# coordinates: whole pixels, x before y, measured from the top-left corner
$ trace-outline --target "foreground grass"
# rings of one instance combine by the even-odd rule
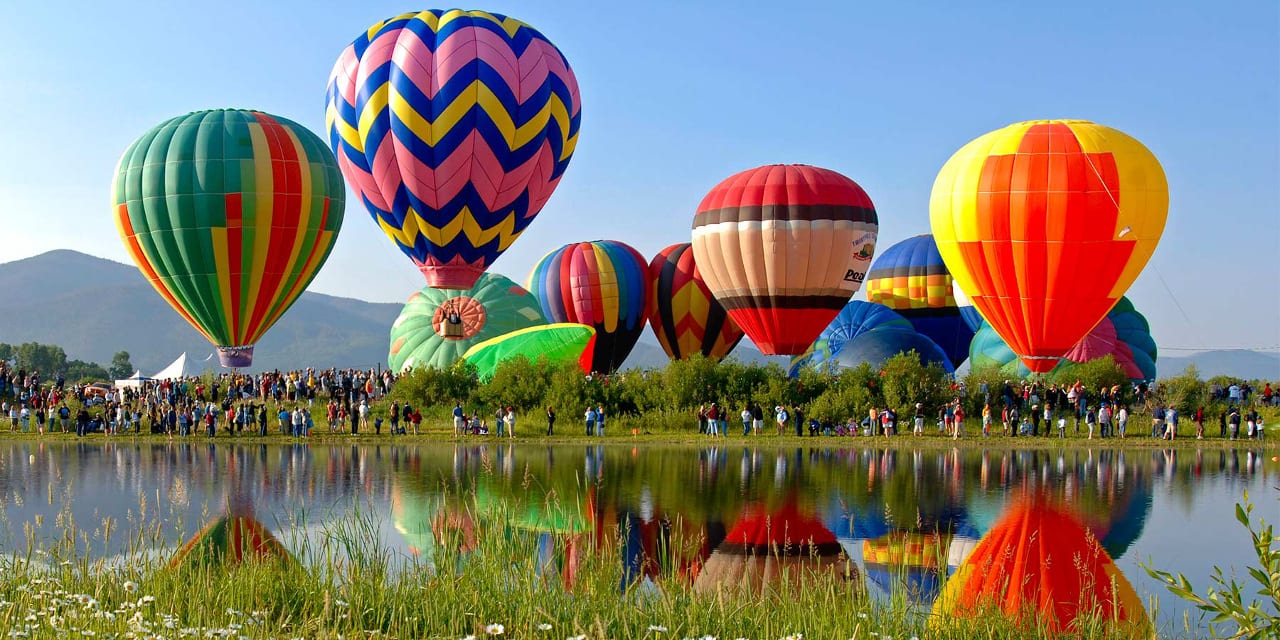
[[[60,515],[56,541],[38,540],[27,527],[26,549],[0,563],[0,627],[12,637],[41,638],[95,637],[110,638],[465,638],[469,637],[662,639],[669,638],[874,638],[881,640],[920,638],[978,638],[1009,639],[1059,637],[1034,623],[1020,628],[1001,616],[942,620],[899,596],[880,604],[868,600],[863,582],[828,573],[806,575],[800,588],[757,589],[729,582],[708,593],[672,572],[624,588],[619,531],[552,535],[553,553],[539,555],[540,533],[519,528],[502,514],[442,510],[434,525],[434,548],[406,558],[381,543],[380,521],[356,514],[304,534],[297,528],[282,541],[297,560],[265,560],[236,565],[200,561],[169,569],[166,563],[174,549],[163,541],[164,522],[134,523],[127,554],[98,560],[85,549],[106,547],[107,527],[79,530]],[[1085,619],[1065,637],[1133,638],[1105,620]],[[676,540],[675,549],[698,542]]]

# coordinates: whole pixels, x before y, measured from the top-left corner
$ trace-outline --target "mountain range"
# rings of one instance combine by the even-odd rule
[[[145,373],[157,372],[184,351],[196,372],[217,363],[204,360],[214,349],[166,304],[135,267],[73,251],[59,250],[0,265],[0,343],[36,342],[61,346],[69,358],[108,364],[117,351],[128,351],[134,365]],[[256,346],[254,369],[288,369],[306,367],[386,367],[390,326],[403,306],[395,303],[373,303],[309,292],[305,292]],[[1202,377],[1232,375],[1246,378],[1280,379],[1280,354],[1249,351],[1208,351],[1185,356],[1161,356],[1157,364],[1161,377],[1176,375],[1195,363]],[[668,359],[650,332],[646,331],[623,367],[662,367]],[[731,356],[746,362],[787,362],[784,358],[768,358],[744,341]]]

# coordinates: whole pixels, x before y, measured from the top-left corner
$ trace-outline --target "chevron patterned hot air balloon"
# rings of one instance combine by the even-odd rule
[[[379,226],[422,271],[430,287],[466,290],[516,240],[547,202],[568,165],[577,142],[581,111],[577,81],[562,53],[538,31],[518,20],[481,11],[433,10],[401,15],[371,26],[341,53],[332,71],[327,90],[326,127],[340,167]]]
[[[179,314],[217,346],[223,367],[248,367],[252,362],[253,344],[275,323],[312,281],[332,248],[342,223],[346,190],[332,154],[319,137],[290,120],[250,110],[213,110],[187,114],[162,123],[131,144],[116,169],[112,198],[117,229],[135,263],[155,288]]]
[[[767,165],[735,174],[714,187],[702,200],[694,217],[692,242],[695,258],[710,291],[762,352],[768,355],[794,355],[803,352],[861,286],[874,252],[879,221],[874,206],[864,190],[852,180],[834,171],[806,165]]]
[[[643,331],[648,293],[647,263],[635,249],[621,242],[603,240],[565,245],[543,257],[531,271],[526,287],[539,300],[544,315],[554,323],[577,323],[593,327],[597,331],[591,370],[603,373],[613,372],[621,366]]]
[[[647,314],[650,326],[668,356],[674,360],[687,358],[697,352],[705,357],[719,359],[727,356],[745,335],[711,294],[695,262],[690,242],[665,247],[650,263],[648,272],[650,294]]]
[[[950,273],[983,316],[1033,372],[1046,373],[1103,318],[1135,280],[1156,248],[1167,218],[1168,188],[1165,175],[1155,156],[1137,140],[1114,129],[1082,120],[1046,120],[1018,123],[981,136],[958,150],[940,170],[931,193],[930,214],[933,234]]]

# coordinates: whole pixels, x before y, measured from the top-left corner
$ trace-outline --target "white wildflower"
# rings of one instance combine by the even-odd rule
[[[137,583],[132,581],[127,581],[123,583],[124,590],[128,593],[133,593],[137,591],[139,587]]]
[[[552,625],[548,623],[540,623],[535,627],[540,631],[549,631],[552,629]]]
[[[668,627],[657,625],[649,625],[647,629],[650,632],[660,633],[664,633],[668,631]]]
[[[505,631],[505,627],[501,624],[493,623],[486,626],[484,630],[488,635],[493,636],[502,635]]]

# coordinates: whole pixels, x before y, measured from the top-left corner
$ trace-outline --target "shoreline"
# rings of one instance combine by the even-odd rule
[[[462,444],[469,445],[504,444],[692,446],[819,447],[823,448],[964,449],[1075,449],[1221,450],[1244,449],[1280,451],[1280,439],[1260,440],[1181,437],[1173,441],[1140,436],[1122,438],[1102,438],[1027,436],[962,437],[958,439],[940,435],[856,436],[721,436],[711,437],[694,433],[685,434],[668,432],[599,436],[573,435],[518,435],[512,438],[489,435],[454,436],[448,433],[426,432],[415,435],[316,433],[306,437],[285,436],[277,433],[260,436],[256,434],[230,435],[221,431],[214,439],[198,433],[183,437],[160,434],[91,434],[84,436],[58,432],[42,434],[14,432],[0,434],[0,442],[49,443],[233,445],[261,444],[280,445],[314,444],[319,445],[357,444],[362,445],[433,445]]]

